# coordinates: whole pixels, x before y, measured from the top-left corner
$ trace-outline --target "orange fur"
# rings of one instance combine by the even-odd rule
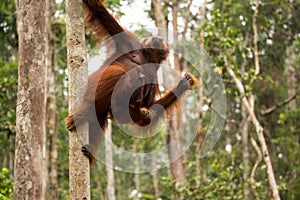
[[[158,37],[152,37],[146,38],[140,41],[134,34],[129,32],[122,28],[112,15],[108,12],[101,0],[84,0],[85,8],[85,23],[92,31],[99,42],[112,36],[121,34],[121,37],[112,39],[115,44],[114,52],[97,71],[90,75],[88,82],[88,89],[85,98],[84,103],[66,118],[66,125],[69,130],[75,130],[77,126],[85,122],[89,122],[90,134],[89,136],[91,148],[84,146],[83,150],[85,154],[91,158],[94,158],[94,151],[98,146],[102,131],[106,126],[108,117],[120,123],[128,123],[132,121],[138,126],[144,127],[150,124],[155,124],[164,111],[173,109],[176,103],[186,90],[188,90],[197,83],[197,79],[188,72],[173,90],[169,91],[158,100],[156,98],[160,93],[157,83],[157,71],[161,62],[166,59],[169,52],[169,46],[165,41]],[[124,107],[117,102],[123,102],[122,95],[131,87],[140,81],[144,81],[151,80],[150,83],[140,86],[132,95],[128,105]],[[116,99],[113,99],[116,103],[112,106],[112,98],[113,92],[118,81],[123,81],[120,85]],[[115,117],[112,111],[114,105],[119,112]],[[128,119],[124,114],[128,109],[131,119]],[[139,65],[148,64],[147,68],[140,68]],[[130,69],[133,73],[128,73]],[[132,71],[131,69],[137,69]]]

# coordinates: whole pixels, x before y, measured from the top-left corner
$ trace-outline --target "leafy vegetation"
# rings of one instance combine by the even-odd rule
[[[200,177],[196,176],[197,165],[195,159],[200,155],[195,155],[196,147],[195,141],[184,154],[185,180],[181,185],[172,180],[169,167],[157,170],[159,194],[159,199],[244,199],[244,184],[249,184],[251,198],[272,199],[264,162],[260,162],[254,176],[255,182],[251,183],[250,176],[244,181],[243,174],[245,168],[252,170],[257,160],[258,155],[254,147],[248,141],[249,155],[249,166],[243,165],[243,150],[244,146],[242,136],[243,112],[240,94],[234,82],[226,70],[226,66],[231,66],[245,87],[247,99],[253,97],[255,104],[254,110],[264,128],[264,133],[270,154],[281,199],[295,200],[300,198],[300,109],[299,105],[300,61],[300,0],[287,1],[273,0],[260,1],[259,10],[257,18],[258,34],[258,44],[260,63],[260,74],[255,74],[253,34],[253,14],[255,6],[252,1],[220,0],[207,1],[206,20],[202,27],[199,23],[199,3],[192,6],[198,12],[191,12],[191,19],[187,26],[189,39],[176,47],[182,49],[192,43],[200,43],[202,30],[204,34],[204,47],[224,83],[227,100],[226,124],[222,134],[212,151],[205,157],[200,159]],[[13,192],[13,162],[18,74],[17,69],[18,62],[17,55],[17,25],[14,0],[5,0],[0,7],[0,135],[0,199],[11,199]],[[67,88],[65,21],[64,3],[57,3],[56,8],[56,13],[53,25],[56,54],[55,58],[57,107],[57,137],[58,156],[57,160],[58,186],[58,199],[69,199],[68,170],[68,133],[65,127],[64,119],[68,112],[67,97],[68,93]],[[136,191],[136,183],[134,179],[134,174],[115,170],[115,187],[117,199],[155,199],[153,180],[153,172],[139,174],[139,191]],[[115,145],[123,147],[127,150],[138,149],[140,153],[159,149],[165,145],[166,129],[162,128],[158,135],[142,140],[136,140],[123,133],[119,128],[113,125],[113,141]],[[96,164],[91,171],[91,199],[107,198],[106,189],[107,178],[104,164]],[[289,98],[290,82],[290,70],[287,65],[290,60],[294,71],[295,108],[290,106],[290,102],[279,104]],[[121,16],[129,15],[118,8],[133,1],[110,0],[105,2],[113,11]],[[210,122],[212,110],[203,113],[203,132],[207,131]],[[174,1],[164,1],[162,6],[167,18],[171,22],[171,6]],[[179,21],[184,21],[186,14],[186,6],[188,1],[182,0],[178,2],[183,7],[179,11]],[[88,43],[87,48],[92,55],[97,54],[95,41],[91,39],[87,33]],[[249,134],[248,139],[252,138],[258,142],[254,127],[249,123]],[[206,93],[204,105],[210,109],[211,100]],[[188,70],[196,73],[198,68],[189,63]],[[137,33],[141,37],[150,34],[143,29]],[[196,120],[190,120],[185,126],[190,127],[196,124]],[[262,113],[275,105],[275,110],[267,114]],[[185,57],[191,57],[196,56],[187,50]],[[197,95],[194,95],[193,101],[197,101]],[[200,186],[197,186],[197,180],[200,180]],[[152,9],[149,15],[153,16]],[[146,1],[149,6],[151,1]]]

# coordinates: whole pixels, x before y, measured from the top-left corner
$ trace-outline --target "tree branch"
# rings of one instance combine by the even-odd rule
[[[244,105],[246,109],[249,114],[250,119],[255,127],[256,131],[261,147],[263,154],[264,162],[266,163],[267,169],[267,175],[272,193],[273,198],[276,200],[280,200],[279,192],[277,186],[275,177],[272,164],[271,161],[268,150],[264,135],[263,134],[263,128],[257,118],[255,114],[249,101],[245,95],[245,92],[244,87],[240,79],[238,78],[233,70],[228,63],[226,57],[224,59],[226,68],[228,72],[235,82],[236,85],[241,97],[243,105]]]
[[[251,172],[250,180],[252,188],[254,192],[255,198],[258,200],[259,198],[259,197],[255,188],[255,175],[257,168],[260,163],[262,159],[262,154],[259,147],[254,138],[251,137],[251,143],[255,150],[257,154],[257,156],[258,156],[256,161]]]
[[[281,107],[287,104],[292,101],[292,100],[296,98],[296,94],[294,94],[283,101],[278,103],[275,105],[265,110],[261,110],[260,112],[262,115],[266,115],[270,114],[276,110],[276,109]]]

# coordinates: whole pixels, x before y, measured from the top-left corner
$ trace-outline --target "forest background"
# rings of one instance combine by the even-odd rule
[[[127,8],[138,2],[118,0],[110,0],[105,2],[111,11],[121,19],[131,12],[146,12],[151,23],[174,32],[172,48],[177,50],[179,56],[171,56],[170,62],[175,69],[192,71],[201,80],[191,101],[199,101],[200,107],[197,120],[189,120],[183,123],[183,127],[198,127],[197,130],[186,130],[195,132],[196,136],[194,141],[175,165],[147,173],[128,173],[121,170],[113,170],[114,185],[109,184],[106,166],[100,163],[91,168],[91,199],[111,199],[111,188],[115,199],[270,199],[274,198],[274,187],[278,188],[281,199],[300,199],[300,110],[299,105],[300,55],[300,0],[251,1],[217,0],[206,1],[180,0],[156,0],[138,1],[139,9],[147,8],[142,11],[134,11]],[[68,95],[65,2],[50,1],[52,6],[50,23],[51,39],[48,44],[53,53],[52,66],[48,75],[47,103],[46,113],[47,137],[46,141],[48,166],[45,172],[47,185],[46,199],[69,199],[68,133],[64,124],[68,111]],[[1,0],[0,11],[0,132],[0,199],[11,199],[13,192],[15,140],[16,130],[16,111],[18,88],[18,60],[17,1],[9,0]],[[196,56],[187,48],[194,44],[200,50],[197,62],[201,63],[203,52],[209,56],[211,67],[222,79],[225,88],[226,100],[226,116],[218,116],[226,122],[215,146],[204,158],[200,158],[200,153],[213,113],[221,114],[215,111],[212,95],[205,91],[206,80],[202,79],[193,63],[187,63],[183,58]],[[123,135],[117,127],[113,124],[112,139],[117,146],[147,152],[160,147],[152,145],[152,139],[148,138],[141,142],[137,142],[133,139]],[[262,129],[277,185],[270,183],[269,165],[266,161],[260,131],[254,121],[253,114]],[[98,55],[98,47],[87,30],[87,49],[90,57]],[[166,142],[165,136],[169,135],[173,123],[169,122],[169,126],[161,131],[156,139],[162,147]],[[136,32],[141,38],[149,35],[145,23],[132,21],[134,29],[139,26],[140,30]],[[182,104],[185,112],[191,109],[187,104]],[[130,29],[131,24],[122,24]],[[180,136],[184,141],[184,133]]]

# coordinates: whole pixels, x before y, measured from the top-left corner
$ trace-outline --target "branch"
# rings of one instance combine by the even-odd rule
[[[190,13],[190,8],[192,4],[193,0],[189,0],[188,7],[187,5],[186,11],[187,11],[186,13],[184,27],[182,34],[185,39],[185,37],[188,27],[188,25],[190,21],[190,17],[191,11]]]
[[[255,175],[257,168],[260,163],[262,159],[262,154],[259,147],[254,138],[251,137],[251,143],[255,150],[258,156],[256,161],[251,172],[250,180],[252,188],[254,192],[254,194],[257,200],[258,198],[259,200],[259,197],[256,190],[254,186],[255,184]]]
[[[253,25],[252,23],[254,35],[253,37],[254,51],[255,70],[255,75],[258,75],[260,71],[259,59],[258,50],[258,46],[257,42],[258,38],[257,25],[257,18],[259,5],[259,1],[257,0],[255,0],[255,9],[253,15]]]
[[[292,100],[296,98],[296,94],[294,94],[283,101],[278,103],[275,105],[265,110],[261,110],[260,113],[263,115],[267,115],[275,111],[276,109],[281,107],[287,104],[292,101]]]
[[[250,119],[255,127],[258,138],[261,145],[261,147],[264,157],[263,157],[267,167],[267,175],[272,193],[273,198],[276,200],[280,200],[279,192],[277,186],[275,177],[272,164],[271,161],[268,150],[264,135],[263,134],[263,128],[257,118],[250,104],[248,99],[246,98],[245,93],[244,87],[240,79],[238,78],[233,70],[228,63],[226,58],[225,56],[224,62],[225,60],[225,65],[228,72],[233,79],[241,96],[242,102],[245,107],[246,108],[249,115]]]

